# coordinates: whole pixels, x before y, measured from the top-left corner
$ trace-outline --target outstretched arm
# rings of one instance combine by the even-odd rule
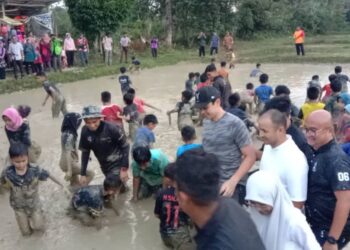
[[[161,112],[162,110],[157,108],[157,107],[154,106],[150,104],[144,102],[144,105],[148,107],[158,111]]]
[[[45,106],[48,99],[49,99],[50,95],[48,94],[47,94],[42,104],[42,106]]]

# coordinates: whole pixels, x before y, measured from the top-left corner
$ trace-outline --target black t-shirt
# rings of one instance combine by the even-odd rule
[[[30,130],[28,123],[24,122],[19,128],[17,131],[11,131],[5,128],[5,131],[7,136],[10,143],[10,145],[15,143],[19,143],[19,142],[29,147],[30,145],[31,147]]]
[[[112,170],[113,168],[128,167],[129,165],[129,145],[124,134],[119,127],[109,123],[102,121],[99,127],[96,131],[91,131],[85,126],[82,128],[79,149],[84,152],[92,150],[93,151],[101,166],[102,172],[105,174]],[[86,168],[82,173],[82,174],[86,173]]]
[[[214,87],[220,92],[221,102],[221,106],[225,109],[229,107],[228,99],[232,92],[232,89],[230,83],[226,82],[222,76],[218,76],[214,78],[213,87]]]
[[[121,89],[123,93],[127,92],[130,87],[130,86],[132,83],[128,75],[120,75],[119,78],[119,82],[121,86]]]
[[[188,216],[183,212],[182,212],[176,199],[175,192],[175,188],[171,187],[161,190],[157,195],[154,211],[155,214],[159,216],[160,222],[160,233],[168,235],[174,233],[176,233],[176,231],[179,227],[184,226],[188,224]]]
[[[335,142],[334,139],[327,144],[318,149],[315,153],[312,163],[309,168],[308,191],[307,199],[305,207],[306,207],[306,214],[308,222],[315,227],[321,227],[322,229],[329,230],[332,222],[336,203],[336,197],[334,191],[350,190],[350,159]],[[343,231],[350,233],[350,222],[349,218]]]
[[[293,124],[287,129],[286,133],[290,135],[295,143],[298,147],[304,154],[307,159],[308,163],[309,167],[314,154],[312,149],[307,142],[305,136],[301,130]]]
[[[139,114],[137,110],[137,106],[133,103],[129,105],[128,105],[123,108],[123,114],[124,116],[128,116],[130,117],[130,121],[129,119],[128,123],[134,122],[132,123],[137,123],[139,120]]]
[[[228,198],[221,198],[219,202],[219,207],[213,216],[204,227],[198,230],[198,233],[195,238],[198,250],[244,250],[242,249],[251,250],[264,250],[265,248],[254,224],[247,212],[236,202],[232,199]]]

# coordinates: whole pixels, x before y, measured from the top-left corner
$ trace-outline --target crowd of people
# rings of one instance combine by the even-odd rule
[[[62,39],[53,34],[44,34],[40,37],[36,37],[31,32],[27,35],[19,30],[13,28],[9,29],[4,24],[1,27],[0,54],[0,80],[6,79],[6,69],[13,69],[14,79],[22,78],[26,75],[39,75],[43,72],[49,73],[52,70],[62,72],[62,69],[76,66],[75,58],[79,59],[79,65],[83,67],[89,65],[89,54],[90,50],[88,41],[84,34],[80,34],[75,40],[68,32],[63,39]],[[112,65],[112,61],[114,48],[113,39],[108,32],[103,37],[101,42],[104,59],[106,65]],[[119,42],[120,52],[120,63],[128,63],[128,59],[131,42],[130,38],[124,33]],[[159,43],[157,37],[153,37],[150,41],[151,54],[153,58],[157,58]],[[132,65],[140,66],[140,63],[135,63],[132,57]]]
[[[171,123],[171,113],[177,113],[178,128],[184,143],[177,148],[175,162],[170,162],[168,156],[160,148],[155,148],[156,136],[154,132],[158,124],[158,116],[146,112],[145,106],[158,111],[162,111],[138,97],[125,67],[120,68],[119,82],[125,107],[113,103],[110,91],[101,92],[101,107],[86,105],[81,113],[67,109],[66,100],[56,84],[50,81],[43,71],[37,72],[37,80],[41,83],[46,95],[43,105],[52,100],[52,117],[57,118],[62,112],[60,167],[65,174],[64,178],[70,185],[69,191],[56,177],[37,165],[42,148],[30,137],[30,125],[27,118],[30,113],[30,106],[10,107],[3,111],[2,116],[10,146],[6,166],[0,177],[0,185],[10,189],[10,204],[15,212],[17,223],[22,234],[26,236],[44,229],[44,214],[40,205],[38,189],[39,181],[50,179],[62,187],[70,198],[68,214],[87,226],[101,227],[101,218],[105,208],[110,208],[119,216],[117,195],[130,191],[127,182],[132,172],[132,201],[137,202],[153,197],[155,201],[154,214],[160,221],[159,231],[165,245],[173,249],[191,248],[206,249],[288,250],[292,249],[315,250],[342,249],[350,240],[350,154],[350,97],[347,86],[349,79],[343,72],[340,66],[335,67],[335,72],[329,76],[329,84],[322,85],[317,74],[306,85],[306,101],[299,109],[290,98],[291,90],[283,84],[273,88],[269,84],[269,75],[263,72],[259,63],[249,76],[259,79],[260,85],[246,83],[246,89],[233,93],[230,81],[230,67],[225,60],[218,67],[213,59],[202,73],[189,73],[179,100],[172,110],[167,111]],[[91,151],[96,156],[105,180],[99,185],[90,185],[95,173],[88,168]],[[75,41],[67,35],[60,52],[65,51],[68,66],[74,65]],[[103,39],[106,55],[106,64],[112,63],[110,50],[113,41],[108,34]],[[125,34],[122,38],[122,57],[127,62],[129,38]],[[233,40],[228,33],[225,42],[228,51],[232,52]],[[196,143],[196,126],[202,126],[201,143]],[[217,52],[219,40],[213,33],[212,53]],[[8,49],[13,52],[19,43],[14,35]],[[48,71],[51,67],[52,53],[49,60],[43,63]],[[81,63],[88,63],[88,56],[81,53]],[[156,57],[157,51],[152,38],[152,55]],[[51,48],[57,38],[51,37],[47,49]],[[79,36],[80,44],[85,44],[85,36]],[[83,46],[76,46],[83,52],[89,48]],[[78,129],[84,121],[78,141]],[[254,138],[258,139],[263,147],[258,147]],[[32,42],[28,37],[25,45]],[[136,70],[140,62],[134,64]],[[81,152],[80,162],[78,148]]]

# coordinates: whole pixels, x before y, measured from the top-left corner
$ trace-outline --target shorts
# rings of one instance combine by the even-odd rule
[[[136,132],[139,127],[139,123],[137,122],[130,122],[129,124],[128,122],[129,128],[129,136],[132,142],[133,141],[135,140]]]
[[[164,244],[166,246],[172,249],[194,249],[194,245],[191,239],[190,232],[188,226],[182,226],[174,233],[171,234],[161,233],[161,237]]]
[[[44,231],[44,218],[42,210],[38,208],[34,209],[15,209],[15,215],[17,223],[21,232],[23,236],[27,236],[31,235],[33,231]]]
[[[67,113],[66,102],[64,97],[62,96],[57,96],[59,97],[54,97],[53,100],[51,109],[52,111],[52,117],[56,119],[61,111],[64,116]]]
[[[159,190],[162,189],[162,185],[161,184],[159,185],[152,186],[147,183],[143,178],[141,178],[140,183],[140,187],[138,197],[139,195],[139,199],[150,198],[148,197],[154,196],[154,199]]]

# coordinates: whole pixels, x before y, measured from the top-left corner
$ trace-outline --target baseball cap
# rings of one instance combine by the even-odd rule
[[[82,119],[91,118],[100,118],[104,117],[101,113],[101,109],[97,106],[89,105],[84,107],[82,113]]]
[[[195,94],[195,107],[198,108],[202,108],[206,107],[209,103],[214,101],[221,96],[220,95],[219,91],[216,88],[211,86],[207,86],[207,87],[200,88]]]

